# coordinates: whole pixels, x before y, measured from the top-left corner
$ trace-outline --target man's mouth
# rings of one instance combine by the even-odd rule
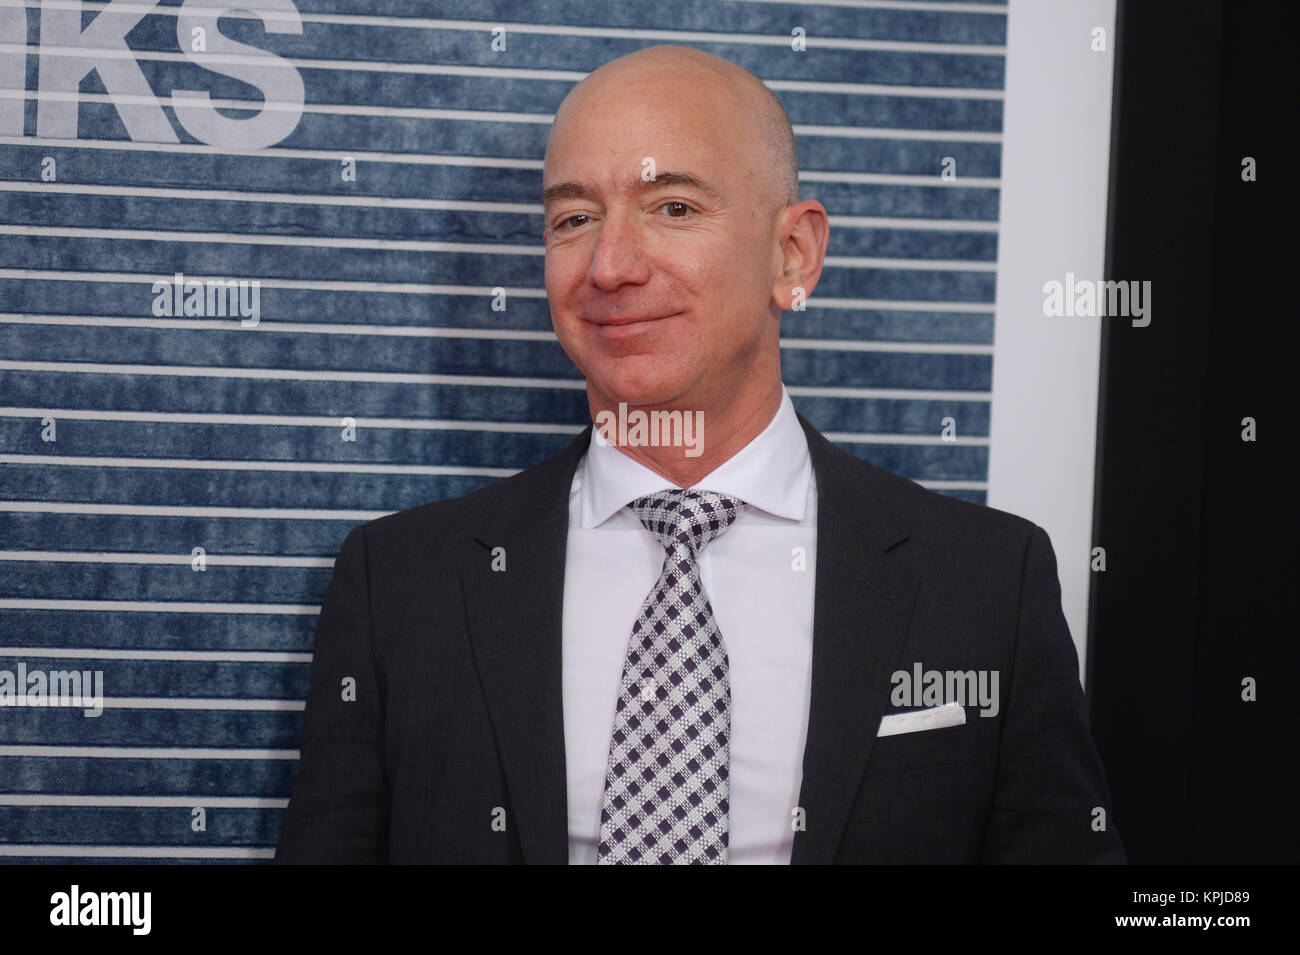
[[[592,324],[608,329],[650,324],[680,314],[680,311],[661,315],[643,316],[621,316],[613,318],[590,320]]]

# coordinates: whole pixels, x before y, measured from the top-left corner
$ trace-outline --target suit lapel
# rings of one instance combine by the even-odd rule
[[[818,487],[817,543],[811,699],[799,805],[804,811],[804,830],[795,832],[792,864],[819,864],[832,862],[863,777],[890,691],[889,675],[897,668],[916,588],[916,577],[889,549],[908,536],[902,516],[896,511],[896,494],[875,494],[876,469],[836,448],[800,415],[808,440]]]
[[[511,817],[506,821],[518,835],[526,863],[566,864],[568,858],[567,793],[562,696],[562,619],[569,493],[574,470],[589,441],[589,426],[562,453],[511,479],[519,485],[502,495],[500,508],[486,518],[475,537],[482,551],[470,557],[462,577],[471,642],[510,795]],[[504,548],[505,571],[491,569],[493,549]]]

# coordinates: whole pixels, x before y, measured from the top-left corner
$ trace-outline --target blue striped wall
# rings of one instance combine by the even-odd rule
[[[51,77],[68,63],[43,47],[40,3],[0,0],[0,378],[0,668],[103,670],[108,703],[98,719],[65,708],[0,708],[0,861],[255,861],[270,858],[293,777],[316,616],[337,547],[353,524],[395,510],[466,492],[560,450],[587,421],[582,382],[551,334],[543,288],[541,162],[551,114],[574,81],[611,58],[660,41],[697,46],[746,66],[776,89],[797,127],[803,196],[820,199],[833,215],[828,266],[806,311],[785,314],[783,372],[797,408],[847,449],[948,494],[985,501],[1007,8],[983,2],[684,2],[633,3],[370,0],[363,16],[342,0],[279,0],[280,25],[297,13],[301,33],[269,32],[252,19],[222,18],[221,33],[282,57],[304,86],[303,114],[286,137],[254,151],[198,140],[178,118],[171,90],[207,90],[234,118],[257,115],[258,89],[189,61],[177,45],[177,1],[123,0],[114,9],[149,10],[125,38],[174,142],[133,140],[120,110],[124,98],[92,72],[74,93],[76,137],[43,135],[37,115],[42,55]],[[244,329],[235,318],[154,317],[152,283],[176,274],[260,281],[260,324]],[[944,416],[957,419],[958,441],[939,440]],[[508,289],[507,311],[490,309],[492,288]],[[940,182],[942,157],[956,159],[957,180]],[[790,50],[792,28],[806,30],[808,51]],[[492,26],[506,27],[506,51],[492,51]],[[192,548],[205,548],[206,571],[191,569]],[[356,441],[341,440],[344,417],[356,419]],[[356,160],[356,181],[341,178],[343,156]],[[206,830],[193,830],[194,807],[206,810]],[[84,2],[84,24],[108,5]],[[48,15],[76,1],[51,0]]]

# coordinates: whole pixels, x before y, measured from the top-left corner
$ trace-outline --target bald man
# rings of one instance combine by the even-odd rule
[[[870,862],[1123,862],[1086,713],[1048,536],[1028,520],[933,493],[835,447],[795,411],[780,375],[779,318],[816,287],[828,245],[828,213],[816,200],[799,200],[796,142],[781,103],[756,77],[728,61],[688,48],[658,45],[608,63],[574,86],[556,113],[543,168],[545,282],[557,339],[585,378],[592,424],[561,454],[471,494],[402,512],[355,528],[342,545],[320,618],[297,777],[275,858],[281,862],[781,863]]]

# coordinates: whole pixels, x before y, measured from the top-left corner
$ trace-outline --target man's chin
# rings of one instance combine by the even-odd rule
[[[654,375],[622,374],[597,376],[595,379],[588,377],[588,392],[593,401],[601,406],[614,407],[621,403],[631,407],[663,406],[675,403],[681,399],[688,389],[686,381],[664,378],[661,358],[655,364]]]

